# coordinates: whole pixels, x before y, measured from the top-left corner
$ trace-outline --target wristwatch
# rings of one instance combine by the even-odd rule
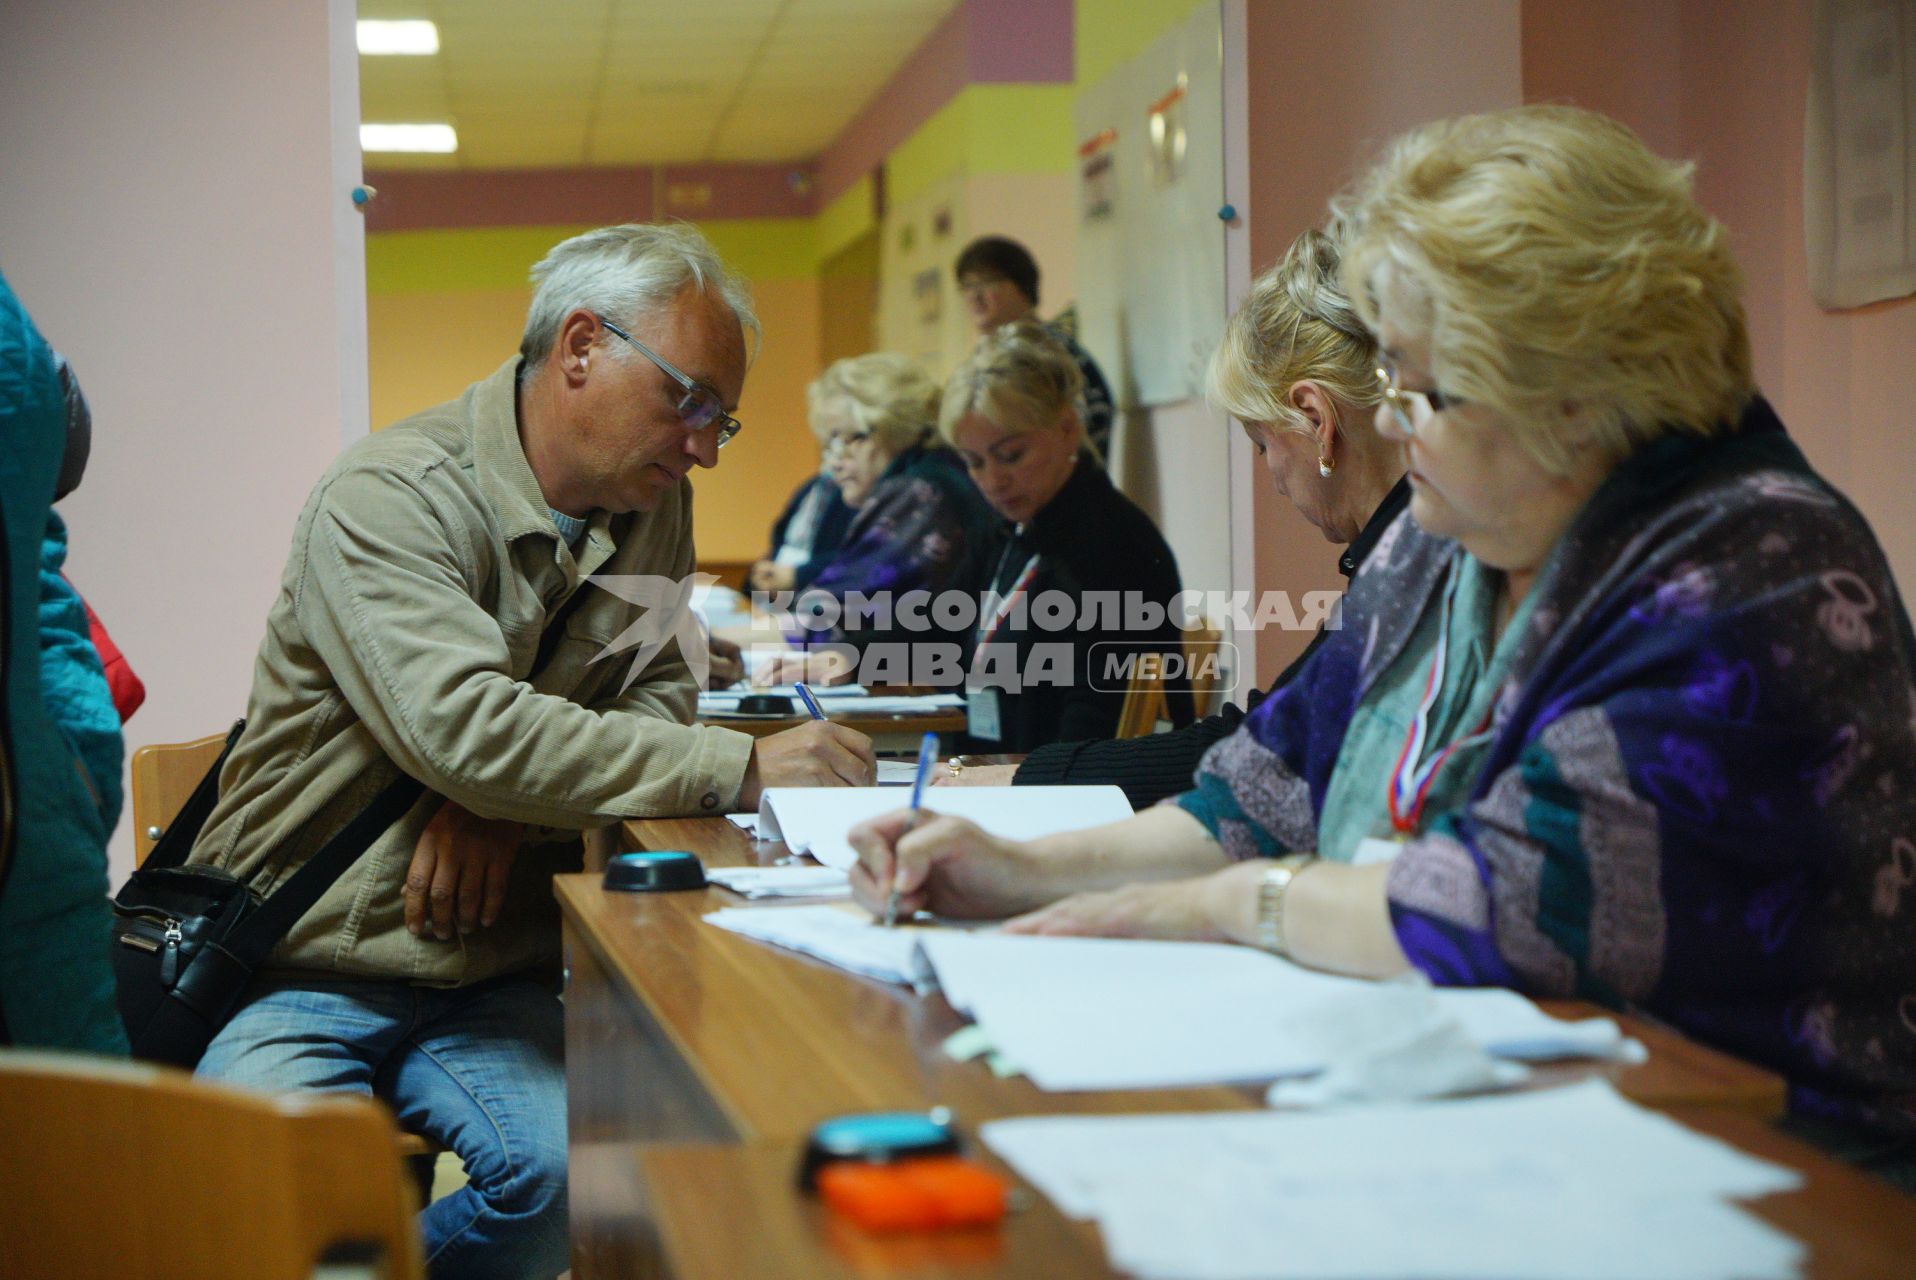
[[[1297,853],[1276,859],[1265,871],[1259,883],[1258,896],[1258,942],[1263,949],[1280,956],[1290,955],[1284,920],[1285,896],[1297,872],[1316,859],[1310,853]]]

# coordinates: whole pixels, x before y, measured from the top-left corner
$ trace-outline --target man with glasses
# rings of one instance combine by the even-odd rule
[[[695,571],[689,472],[717,465],[719,448],[735,437],[753,315],[745,288],[690,226],[617,226],[562,242],[532,271],[537,284],[519,353],[462,395],[351,446],[320,481],[298,523],[282,591],[268,618],[244,730],[222,774],[222,796],[192,854],[269,894],[398,776],[415,778],[429,793],[375,840],[286,937],[201,1062],[200,1073],[253,1086],[371,1091],[390,1103],[404,1126],[446,1145],[465,1162],[469,1183],[422,1214],[426,1253],[435,1276],[553,1276],[567,1266],[565,1099],[558,920],[549,877],[580,864],[580,832],[643,816],[719,814],[756,805],[764,786],[870,784],[874,769],[867,739],[824,721],[762,739],[693,724],[695,663],[672,639],[637,671],[625,637],[636,627],[665,639],[675,628],[586,577],[651,578],[670,589]]]
[[[984,236],[973,241],[962,251],[953,268],[959,292],[976,329],[981,335],[1018,320],[1037,316],[1040,273],[1034,258],[1022,244],[1002,236]],[[1084,379],[1082,419],[1088,444],[1102,465],[1108,458],[1115,413],[1108,384],[1094,359],[1066,328],[1055,322],[1046,325],[1072,355]]]

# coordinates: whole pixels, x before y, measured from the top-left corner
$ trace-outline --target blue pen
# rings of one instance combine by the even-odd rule
[[[938,754],[938,741],[936,733],[926,732],[922,740],[915,773],[910,806],[913,814],[913,827],[917,822],[917,816],[922,810],[922,799],[924,790]],[[899,891],[897,885],[897,872],[895,864],[892,884],[887,900],[883,921],[885,928],[895,927],[899,904]]]
[[[795,689],[806,708],[814,720],[822,721],[827,719],[816,697],[805,683],[799,682],[794,685]]]

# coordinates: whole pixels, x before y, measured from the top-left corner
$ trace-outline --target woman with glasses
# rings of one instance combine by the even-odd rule
[[[863,654],[876,642],[887,648],[873,655],[874,672],[890,683],[910,683],[915,646],[938,643],[953,657],[963,637],[955,629],[937,626],[929,610],[914,615],[911,606],[947,589],[974,593],[996,547],[995,522],[952,452],[936,437],[939,385],[912,360],[900,355],[876,353],[835,361],[808,389],[813,430],[824,439],[827,468],[845,504],[857,511],[842,546],[799,597],[794,642],[803,646],[830,645],[825,653],[793,653],[758,669],[761,682],[849,679],[843,644]],[[886,600],[888,617],[853,618],[840,608],[853,594]]]
[[[1205,760],[1192,792],[1121,825],[1029,843],[1003,842],[948,818],[914,828],[898,814],[860,828],[856,892],[871,905],[898,873],[903,910],[1025,915],[1013,931],[1207,938],[1261,946],[1317,968],[1380,978],[1414,968],[1443,984],[1499,986],[1636,1008],[1787,1075],[1797,1116],[1878,1142],[1908,1174],[1916,1124],[1916,643],[1882,551],[1861,515],[1808,465],[1754,385],[1737,268],[1725,232],[1691,197],[1689,167],[1657,159],[1621,124],[1573,108],[1533,107],[1430,125],[1399,140],[1359,190],[1344,277],[1385,358],[1378,427],[1405,443],[1413,500],[1352,583],[1340,632]]]

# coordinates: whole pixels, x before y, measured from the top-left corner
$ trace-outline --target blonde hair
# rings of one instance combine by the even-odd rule
[[[924,441],[933,434],[939,392],[937,383],[910,358],[887,352],[838,359],[808,387],[808,405],[814,434],[824,435],[819,419],[836,409],[847,413],[858,432],[870,434],[881,448],[896,454]]]
[[[1626,126],[1593,112],[1563,106],[1532,106],[1434,123],[1398,138],[1357,192],[1343,278],[1366,323],[1376,326],[1385,272],[1428,295],[1431,306],[1431,373],[1441,391],[1497,410],[1540,464],[1557,475],[1571,471],[1579,448],[1594,447],[1615,461],[1672,429],[1708,437],[1737,415],[1753,392],[1751,354],[1740,294],[1742,281],[1723,227],[1698,207],[1691,190],[1692,165],[1658,158]],[[1566,405],[1579,425],[1566,430]]]
[[[1256,278],[1246,299],[1232,315],[1208,369],[1208,398],[1221,410],[1245,422],[1270,423],[1289,430],[1310,431],[1306,417],[1288,402],[1292,386],[1307,379],[1321,384],[1334,400],[1370,410],[1382,397],[1376,374],[1377,343],[1353,310],[1339,275],[1344,219],[1335,212],[1323,230],[1307,230],[1294,241],[1283,258]]]
[[[1001,326],[983,337],[971,355],[954,371],[944,387],[938,422],[939,433],[949,442],[958,421],[976,412],[1002,430],[1020,433],[1056,426],[1068,410],[1081,437],[1084,377],[1073,355],[1049,329],[1034,320],[1024,319]]]

